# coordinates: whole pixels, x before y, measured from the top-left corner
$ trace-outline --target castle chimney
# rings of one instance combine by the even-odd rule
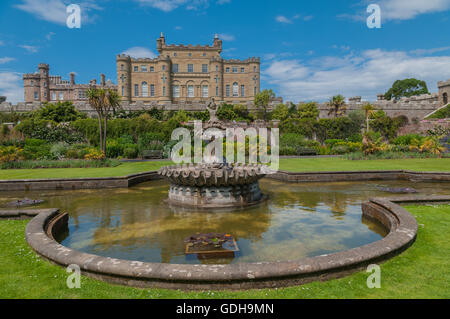
[[[70,84],[73,85],[75,84],[75,74],[76,73],[72,72],[70,74]]]
[[[106,82],[105,80],[105,76],[102,72],[101,77],[101,85],[104,86],[105,86]]]
[[[378,94],[377,96],[377,100],[380,101],[385,100],[384,94]]]
[[[96,85],[97,83],[96,79],[93,79],[92,82],[93,85]]]

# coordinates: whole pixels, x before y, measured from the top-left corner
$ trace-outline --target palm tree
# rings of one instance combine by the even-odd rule
[[[366,133],[369,132],[369,123],[370,115],[376,110],[374,106],[372,104],[368,103],[367,103],[363,105],[362,108],[365,112],[366,124]]]
[[[345,101],[345,97],[339,94],[340,95],[333,96],[328,103],[330,107],[328,114],[329,116],[332,115],[336,118],[341,116],[344,115],[347,109]]]
[[[106,154],[107,125],[107,122],[111,112],[115,111],[116,109],[120,107],[120,98],[116,91],[109,89],[98,89],[94,87],[87,90],[87,95],[89,103],[93,109],[97,112],[98,116],[99,125],[100,145],[101,150]]]

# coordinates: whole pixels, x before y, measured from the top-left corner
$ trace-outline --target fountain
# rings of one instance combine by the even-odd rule
[[[237,164],[233,165],[221,163],[204,163],[202,164],[187,164],[164,167],[160,169],[159,174],[170,180],[170,188],[168,198],[168,202],[175,205],[205,208],[243,207],[261,202],[265,197],[260,190],[258,180],[264,177],[265,173],[263,165],[257,164]]]

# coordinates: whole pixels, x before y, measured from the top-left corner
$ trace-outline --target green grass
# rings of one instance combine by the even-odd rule
[[[419,224],[418,237],[416,243],[402,254],[381,265],[381,289],[369,289],[366,285],[368,274],[364,272],[357,273],[347,277],[325,282],[316,282],[301,286],[279,289],[268,289],[233,292],[227,291],[190,292],[156,289],[139,289],[112,285],[82,276],[81,289],[67,289],[66,284],[67,274],[63,268],[51,264],[37,257],[28,246],[24,238],[24,231],[28,221],[0,221],[0,298],[450,298],[449,284],[450,280],[450,233],[450,204],[439,206],[412,206],[406,207],[416,218]]]
[[[280,161],[280,169],[295,172],[332,171],[351,171],[374,170],[396,170],[431,171],[449,171],[450,163],[450,158],[407,159],[387,160],[364,160],[358,161],[348,160],[341,158],[282,158]],[[0,180],[21,179],[67,178],[100,177],[110,177],[125,176],[131,174],[148,171],[156,170],[165,165],[169,165],[169,162],[149,162],[123,163],[116,167],[94,168],[73,168],[51,169],[20,169],[0,170]]]

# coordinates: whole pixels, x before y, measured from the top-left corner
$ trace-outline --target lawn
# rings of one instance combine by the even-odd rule
[[[0,221],[0,298],[450,298],[449,284],[450,280],[450,233],[450,204],[439,206],[410,206],[406,207],[416,218],[419,225],[417,242],[402,254],[381,265],[381,289],[369,289],[366,285],[368,274],[364,272],[357,273],[347,277],[325,282],[317,282],[292,288],[253,290],[236,292],[225,291],[219,292],[186,292],[157,289],[139,289],[112,285],[82,276],[81,289],[67,289],[66,284],[67,274],[64,269],[42,260],[31,251],[23,237],[27,221]]]
[[[341,158],[282,158],[280,161],[280,169],[289,171],[300,172],[327,171],[352,171],[375,170],[399,170],[428,171],[450,171],[450,158],[409,159],[389,160],[368,160],[354,161]],[[108,177],[125,176],[131,174],[148,171],[156,170],[165,165],[169,165],[169,162],[159,161],[152,161],[150,162],[126,162],[116,167],[96,168],[73,168],[51,169],[22,169],[0,170],[0,180],[21,179],[69,178],[96,177]]]

